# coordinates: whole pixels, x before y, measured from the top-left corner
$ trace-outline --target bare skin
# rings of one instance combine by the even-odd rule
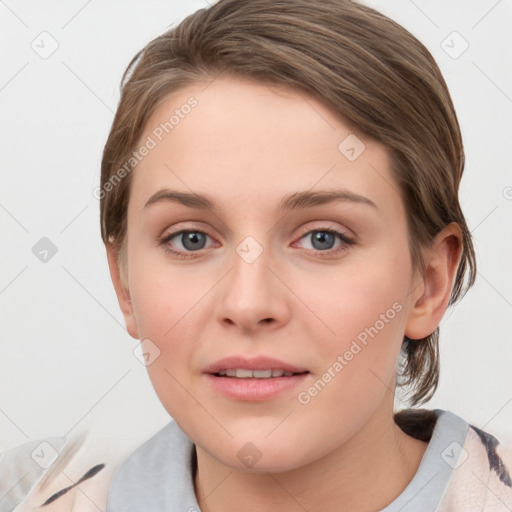
[[[128,213],[127,266],[121,268],[112,245],[107,248],[112,278],[130,336],[151,340],[161,353],[147,369],[163,406],[196,445],[198,468],[193,485],[202,511],[248,510],[313,511],[376,511],[388,505],[404,490],[415,474],[428,444],[404,434],[392,421],[397,362],[404,334],[415,340],[429,335],[439,323],[447,307],[460,255],[460,230],[454,225],[447,226],[425,253],[428,269],[424,279],[413,266],[408,246],[406,215],[390,166],[386,147],[352,130],[320,102],[287,89],[220,76],[207,87],[205,83],[192,84],[165,99],[150,118],[140,144],[192,96],[198,101],[139,163],[133,172]],[[237,354],[248,357],[269,356],[310,371],[300,384],[266,400],[243,400],[225,396],[212,387],[203,369],[221,358]],[[279,212],[282,197],[301,191],[327,191],[341,188],[353,195],[334,202]],[[209,195],[217,208],[201,209],[165,199],[145,204],[162,189]],[[363,152],[352,161],[338,147],[351,133],[366,145]],[[236,249],[249,236],[263,251],[250,264]],[[251,442],[261,455],[258,461],[250,467],[239,457]],[[181,230],[187,230],[204,242],[199,248],[184,245]],[[352,343],[373,325],[372,335],[356,354]],[[354,355],[336,372],[335,362],[350,349]],[[307,391],[320,379],[329,380],[318,393]],[[320,231],[331,245],[321,245],[314,238]],[[325,229],[337,230],[342,236],[325,237]],[[355,194],[367,200],[352,200]]]

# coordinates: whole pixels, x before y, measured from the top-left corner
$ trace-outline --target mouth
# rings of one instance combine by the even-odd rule
[[[232,356],[221,360],[203,369],[205,381],[212,390],[226,398],[237,401],[262,401],[274,399],[292,392],[298,385],[303,385],[311,372],[305,368],[300,367],[272,358],[266,357],[248,358],[241,356]]]
[[[290,372],[279,369],[254,370],[242,368],[232,368],[212,373],[208,373],[204,374],[205,382],[215,393],[231,400],[239,401],[258,402],[277,399],[281,396],[285,397],[299,386],[303,386],[308,378],[310,373],[309,371],[299,372]]]

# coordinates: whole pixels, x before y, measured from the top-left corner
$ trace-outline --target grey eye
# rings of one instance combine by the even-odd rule
[[[185,249],[191,251],[201,250],[205,247],[207,235],[204,233],[197,231],[184,231],[173,236],[174,238],[179,236],[179,239]]]

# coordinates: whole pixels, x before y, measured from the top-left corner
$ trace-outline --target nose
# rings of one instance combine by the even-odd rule
[[[219,289],[219,294],[217,304],[217,319],[231,329],[238,328],[247,333],[261,331],[267,332],[281,327],[288,322],[290,315],[290,290],[284,283],[277,264],[272,262],[270,252],[249,238],[246,243],[242,243],[237,247],[236,252],[232,260],[233,264],[231,269]]]

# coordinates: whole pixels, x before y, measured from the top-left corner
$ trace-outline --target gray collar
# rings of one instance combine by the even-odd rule
[[[109,490],[107,506],[107,512],[161,512],[165,511],[196,512],[200,511],[194,492],[192,462],[195,455],[195,448],[193,443],[183,432],[174,420],[167,425],[134,451],[120,466],[114,474]]]
[[[195,458],[195,448],[193,442],[187,437],[173,419],[170,423],[134,451],[120,466],[115,473],[110,486],[107,507],[107,512],[173,512],[200,512],[194,491],[193,472],[193,462]],[[438,417],[431,439],[417,472],[407,487],[396,499],[380,512],[429,512],[436,509],[446,489],[455,464],[449,462],[457,460],[462,450],[469,425],[462,419],[450,412],[437,409]]]
[[[435,409],[438,416],[430,441],[416,473],[411,481],[401,494],[389,505],[379,512],[430,512],[436,510],[445,492],[457,461],[463,450],[469,425],[466,421],[451,412]]]

